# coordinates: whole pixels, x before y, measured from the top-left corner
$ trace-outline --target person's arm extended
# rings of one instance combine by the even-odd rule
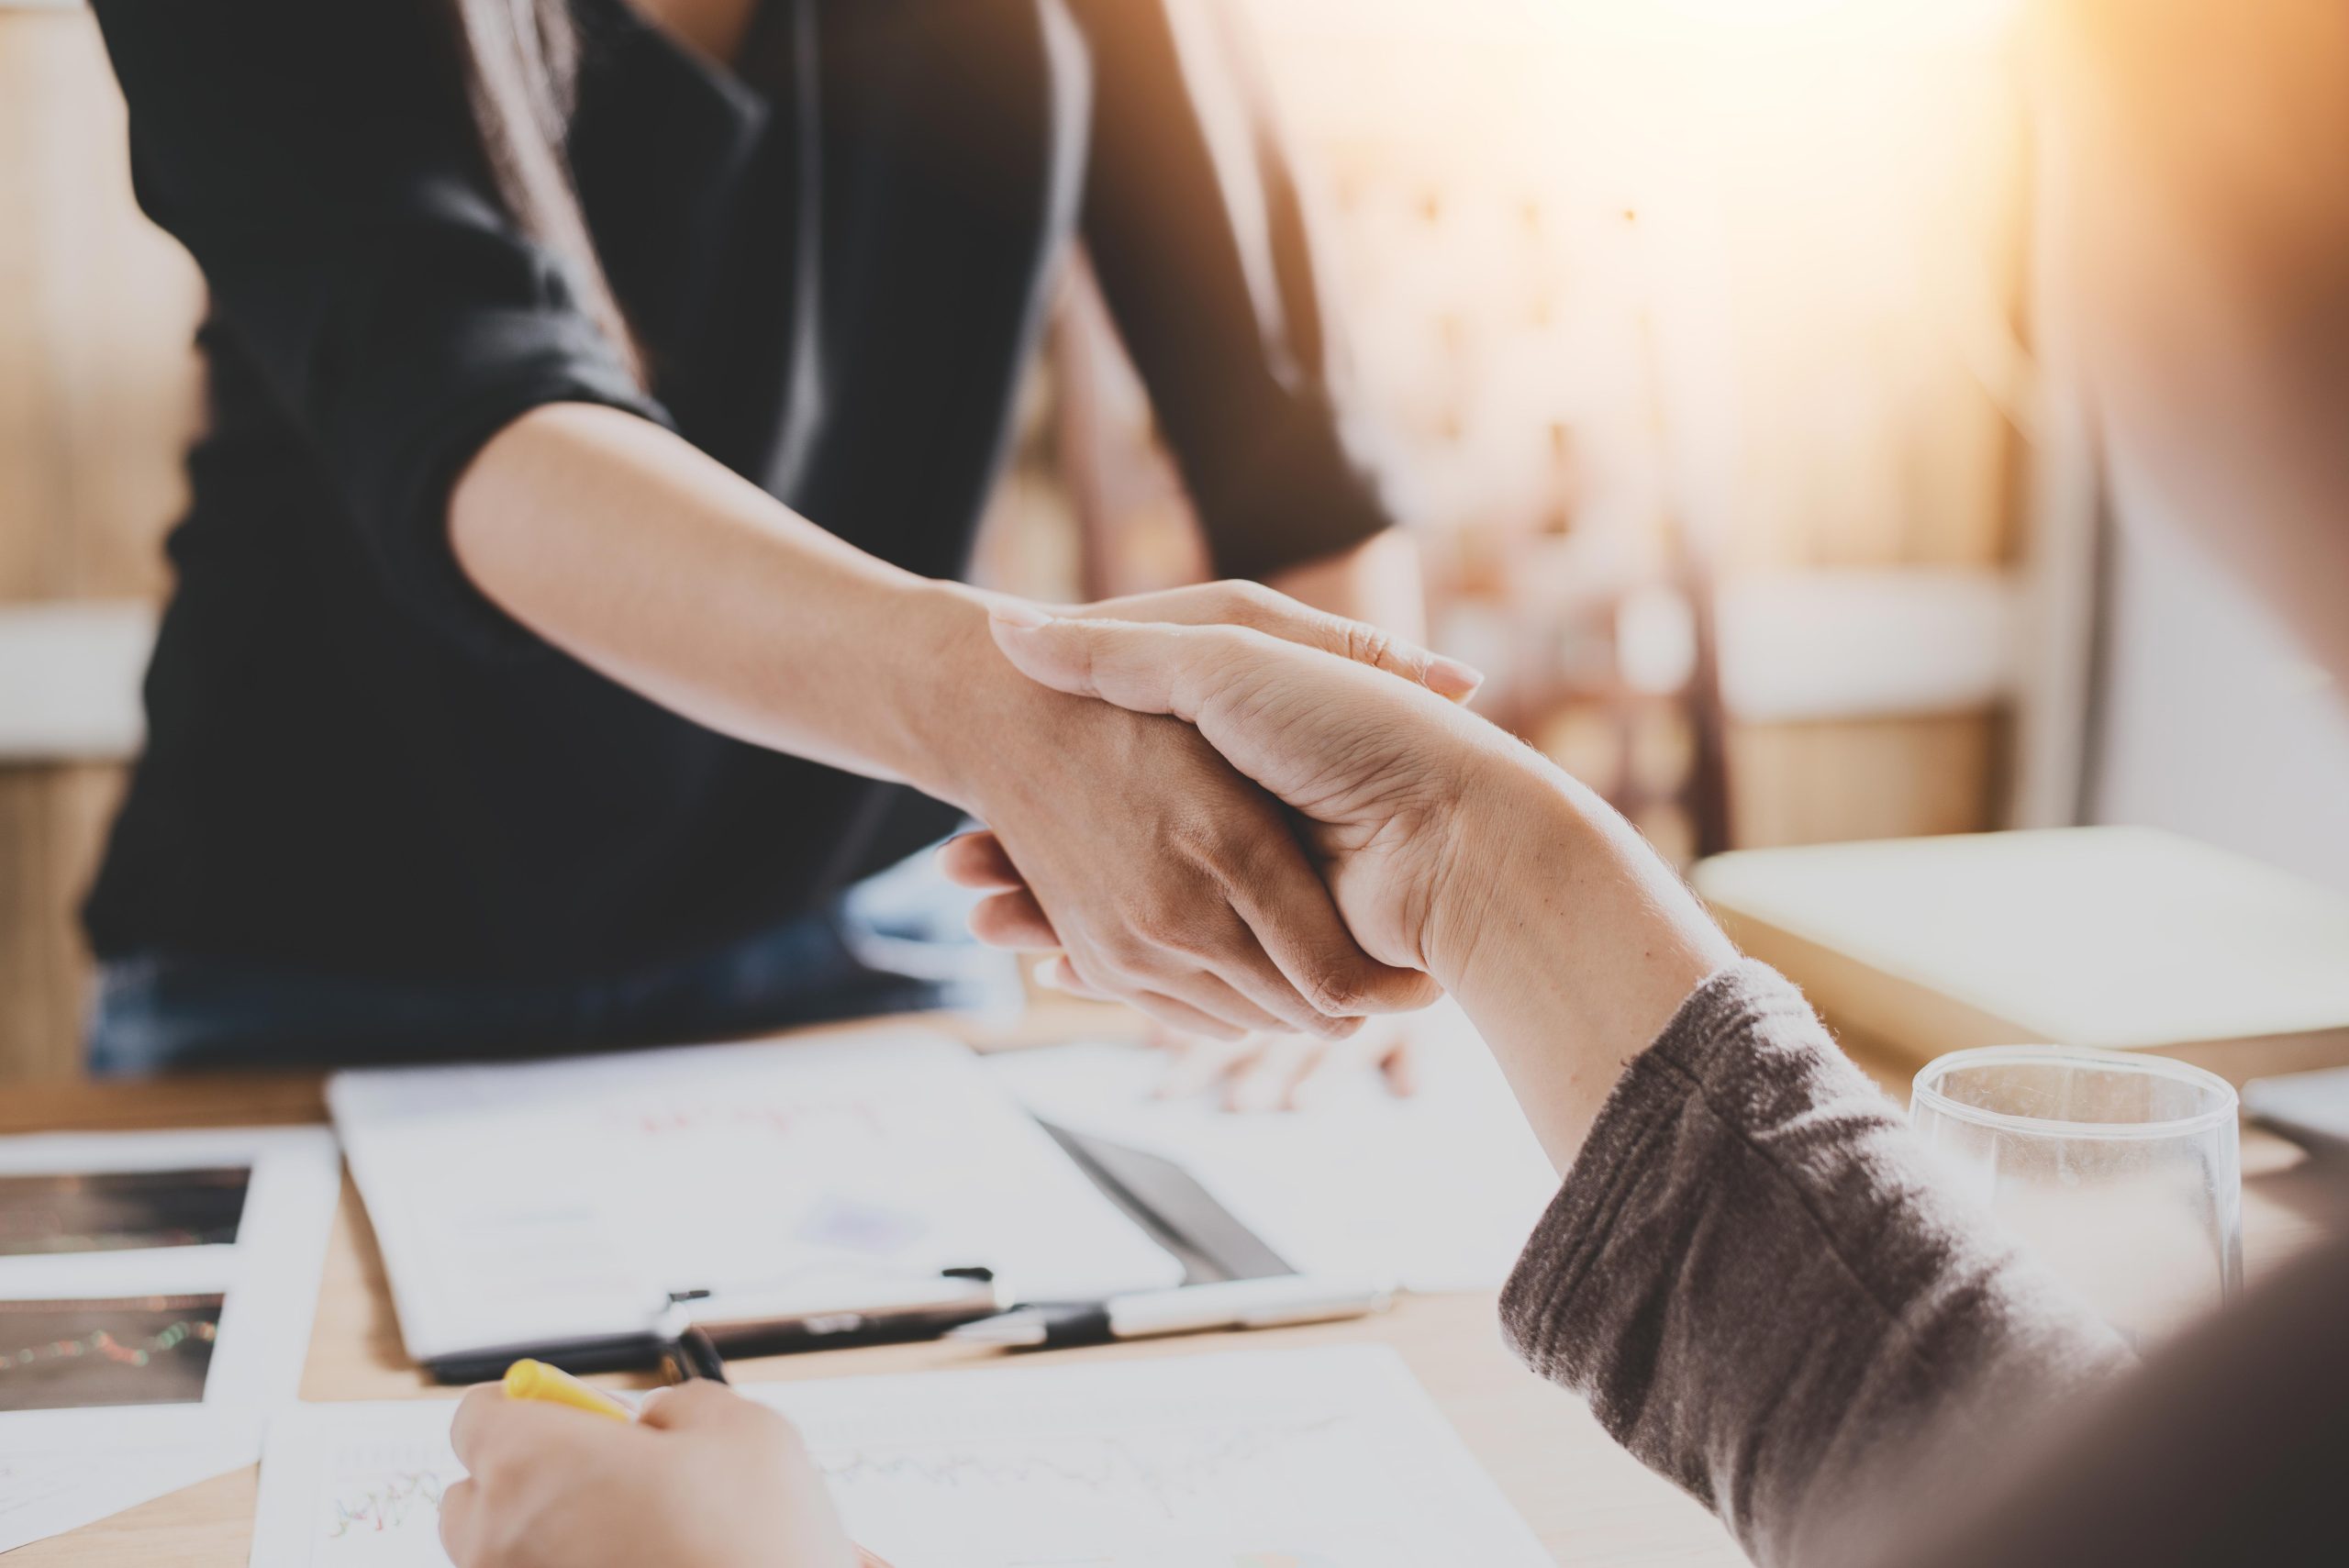
[[[1049,715],[1085,712],[1006,671],[987,638],[987,594],[916,575],[874,558],[810,523],[658,427],[614,408],[554,404],[531,410],[494,436],[459,478],[450,499],[450,538],[468,578],[507,613],[574,657],[695,721],[737,738],[864,774],[904,782],[974,812],[987,775],[1030,749],[1010,744],[1013,736],[1052,727]],[[1297,574],[1320,608],[1397,598],[1390,534],[1330,562],[1311,563]]]
[[[739,738],[865,773],[905,781],[982,817],[996,831],[1087,983],[1177,1028],[1225,1037],[1277,1027],[1342,1036],[1363,1013],[1422,1004],[1431,994],[1422,978],[1368,961],[1349,937],[1277,808],[1182,727],[1071,699],[1019,678],[988,646],[984,595],[896,570],[828,534],[657,426],[616,409],[553,404],[528,411],[492,437],[460,475],[450,501],[450,541],[465,577],[504,612],[584,662],[696,721]],[[1348,651],[1404,676],[1441,680],[1454,671],[1419,651],[1250,586],[1213,584],[1104,611],[1241,619]]]
[[[448,508],[451,540],[465,575],[494,603],[556,647],[685,717],[735,738],[874,777],[904,782],[966,809],[976,809],[974,774],[989,758],[968,740],[1022,708],[1022,723],[1042,712],[991,679],[980,660],[986,611],[976,592],[904,573],[818,528],[659,427],[615,409],[553,404],[527,412],[491,439],[456,481]]]
[[[1230,761],[1308,819],[1341,911],[1367,951],[1387,962],[1424,968],[1454,993],[1497,1054],[1532,1126],[1565,1179],[1504,1296],[1506,1328],[1537,1370],[1587,1395],[1603,1423],[1636,1454],[1715,1507],[1761,1562],[1826,1562],[1872,1523],[1854,1506],[1991,1397],[2014,1422],[2102,1376],[2122,1359],[2118,1341],[2088,1311],[2013,1252],[1983,1218],[1939,1193],[1893,1108],[1839,1052],[1795,989],[1763,966],[1743,962],[1679,881],[1619,815],[1543,758],[1434,695],[1239,628],[1054,621],[1008,609],[996,636],[1019,667],[1054,688],[1193,721]]]

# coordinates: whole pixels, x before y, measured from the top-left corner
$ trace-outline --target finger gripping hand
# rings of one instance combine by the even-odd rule
[[[1482,684],[1483,675],[1470,666],[1396,638],[1374,625],[1322,611],[1254,582],[1231,580],[1105,601],[1070,612],[1081,618],[1198,627],[1222,625],[1250,628],[1287,642],[1326,652],[1419,684],[1452,701],[1465,702]]]
[[[1234,897],[1261,934],[1270,926],[1287,945],[1281,968],[1319,1013],[1338,1017],[1410,1008],[1432,999],[1429,982],[1400,971],[1425,969],[1427,914],[1445,884],[1470,794],[1508,746],[1497,730],[1451,705],[1355,662],[1242,628],[1059,619],[1030,612],[997,621],[994,638],[1016,667],[1040,684],[1137,711],[1184,718],[1233,767],[1302,817],[1316,863],[1296,855],[1264,861],[1265,898],[1257,909]],[[1317,940],[1325,931],[1285,918],[1285,911],[1309,907],[1300,878],[1328,884],[1349,933],[1341,941]]]
[[[1337,1039],[1353,1031],[1354,997],[1379,994],[1381,970],[1356,947],[1279,803],[1242,777],[1193,728],[1164,717],[1135,715],[1111,704],[1054,698],[1048,744],[1017,783],[980,803],[997,839],[957,847],[947,863],[961,882],[1002,889],[974,913],[974,930],[996,946],[1059,946],[1071,983],[1129,1003],[1170,1026],[1224,1038],[1275,1027]],[[1103,660],[1095,673],[1118,680]]]

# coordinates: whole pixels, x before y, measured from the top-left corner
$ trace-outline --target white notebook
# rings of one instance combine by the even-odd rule
[[[1008,1294],[1025,1298],[1094,1296],[1179,1284],[1182,1266],[1117,1210],[960,1043],[927,1032],[898,1031],[629,1052],[517,1064],[374,1070],[337,1074],[328,1101],[382,1251],[406,1348],[419,1362],[645,1332],[674,1293],[707,1292],[696,1313],[712,1318],[758,1314],[765,1302],[837,1299],[843,1307],[893,1298],[896,1285],[964,1266],[992,1268]]]

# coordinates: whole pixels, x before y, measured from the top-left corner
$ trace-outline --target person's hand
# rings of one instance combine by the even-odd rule
[[[1329,1040],[1351,1035],[1363,1015],[1422,1007],[1436,995],[1424,977],[1369,957],[1348,930],[1280,806],[1241,777],[1186,725],[1045,692],[1007,670],[1015,692],[974,684],[954,718],[967,761],[960,795],[991,828],[983,851],[1005,890],[974,913],[974,930],[995,945],[1053,952],[1072,986],[1132,1004],[1167,1027],[1228,1040],[1256,1031],[1300,1032]],[[1108,613],[1266,627],[1285,639],[1356,662],[1364,673],[1399,685],[1464,694],[1476,684],[1474,673],[1355,623],[1318,612],[1254,584],[1219,584],[1097,606]],[[997,614],[1029,614],[1021,605],[1002,605]]]
[[[696,1382],[651,1395],[637,1421],[626,1424],[535,1401],[508,1399],[495,1385],[473,1389],[458,1407],[451,1440],[470,1475],[447,1490],[440,1504],[442,1544],[457,1568],[856,1568],[861,1554],[850,1544],[797,1432],[777,1414],[717,1384]]]
[[[1628,1060],[1649,1042],[1703,978],[1735,959],[1735,951],[1679,880],[1617,812],[1531,749],[1424,689],[1319,651],[1239,628],[1157,626],[1052,617],[1016,609],[998,616],[994,638],[1018,669],[1053,689],[1191,722],[1233,765],[1303,817],[1340,911],[1367,953],[1390,965],[1425,970],[1457,997],[1502,1064],[1558,1170],[1568,1170],[1598,1108]]]
[[[1494,754],[1516,744],[1432,691],[1330,653],[1241,627],[1159,625],[1050,617],[1024,606],[1005,606],[995,611],[994,638],[1019,671],[1046,686],[1143,714],[1167,715],[1191,724],[1233,766],[1299,814],[1341,914],[1364,951],[1384,965],[1425,972],[1434,965],[1432,915],[1452,887],[1455,830]],[[1029,870],[1018,846],[971,835],[941,851],[949,873],[968,885],[1000,884]],[[1051,929],[1035,929],[1017,889],[995,894],[974,916],[974,928],[999,944],[1052,948]],[[1101,991],[1082,962],[1056,963],[1048,982]]]

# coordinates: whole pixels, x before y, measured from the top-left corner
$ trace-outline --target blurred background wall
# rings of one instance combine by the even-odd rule
[[[1481,706],[1616,797],[1668,852],[2101,817],[2176,825],[2349,884],[2349,851],[2310,864],[2309,834],[2349,790],[2349,737],[2290,654],[2192,564],[2110,540],[2085,416],[2065,391],[2059,315],[2033,283],[2051,221],[2035,200],[2030,80],[2013,0],[1227,0],[1250,13],[1329,219],[1361,375],[1385,421],[1431,577],[1434,640],[1492,672]],[[196,406],[190,345],[201,281],[130,204],[119,103],[84,11],[0,2],[0,1078],[72,1073],[87,971],[72,914],[139,735],[136,687]],[[1019,456],[988,521],[979,568],[1003,585],[1067,599],[1186,579],[1202,569],[1180,486],[1155,447],[1148,407],[1078,267],[1030,388]]]
[[[66,1075],[77,1070],[85,964],[75,912],[139,735],[136,692],[154,605],[169,586],[161,542],[181,503],[180,451],[199,416],[191,337],[203,303],[200,283],[184,253],[137,214],[129,191],[122,107],[90,17],[76,7],[0,6],[0,1077]]]

